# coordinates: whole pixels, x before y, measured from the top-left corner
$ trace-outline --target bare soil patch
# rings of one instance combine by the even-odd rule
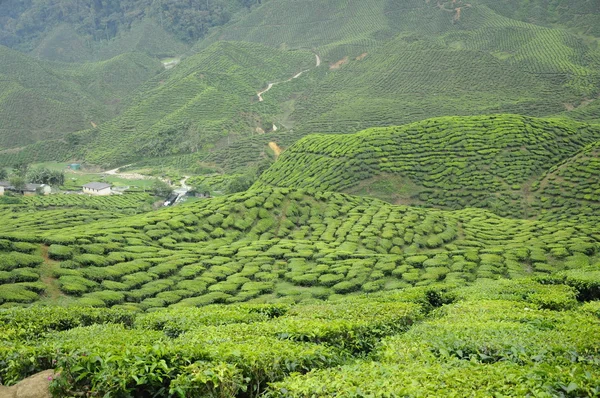
[[[278,145],[278,144],[272,141],[273,142],[269,142],[269,146],[273,151],[277,157],[281,155],[280,154],[284,151]]]
[[[349,59],[347,56],[333,64],[330,65],[329,69],[332,70],[336,70],[342,68],[340,67],[347,63],[348,63]]]

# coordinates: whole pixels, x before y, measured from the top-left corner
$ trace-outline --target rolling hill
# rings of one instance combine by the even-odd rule
[[[364,397],[597,397],[600,390],[600,4],[587,0],[150,0],[0,0],[0,42],[12,48],[0,46],[0,164],[78,161],[84,165],[131,170],[194,186],[199,195],[191,191],[172,205],[146,192],[152,181],[132,181],[133,190],[100,197],[70,191],[100,174],[70,175],[59,194],[25,196],[2,188],[0,199],[0,397],[17,397],[29,385],[49,396],[253,398]]]
[[[233,137],[264,133],[273,126],[270,115],[276,112],[277,104],[272,101],[258,102],[257,92],[271,81],[285,80],[314,65],[315,55],[307,51],[281,51],[255,44],[219,42],[199,53],[184,60],[176,67],[146,81],[130,100],[130,105],[116,118],[97,127],[74,134],[71,138],[76,145],[66,146],[62,143],[48,142],[23,150],[21,154],[11,153],[1,157],[3,163],[9,165],[16,159],[30,154],[40,160],[39,153],[48,151],[39,149],[63,145],[63,150],[55,154],[55,159],[65,160],[69,158],[83,159],[90,163],[104,165],[118,165],[138,159],[194,152],[225,143]]]
[[[355,197],[340,194],[266,188],[129,217],[117,214],[111,217],[99,210],[97,220],[81,224],[85,218],[94,217],[92,209],[73,219],[77,207],[45,210],[40,205],[34,219],[30,208],[7,207],[0,233],[4,248],[0,296],[5,304],[36,301],[45,290],[60,289],[71,304],[98,306],[124,305],[144,309],[168,306],[198,306],[212,303],[259,302],[294,302],[315,298],[322,299],[352,292],[369,292],[427,285],[439,282],[463,284],[479,279],[521,278],[586,267],[598,261],[600,242],[595,223],[511,220],[501,218],[483,210],[471,209],[451,212],[390,205],[375,199]],[[44,224],[45,214],[51,214],[56,221],[51,229]],[[127,206],[119,197],[111,198],[108,204]],[[47,252],[50,260],[40,255]]]
[[[271,141],[285,148],[303,136],[314,133],[353,133],[369,127],[400,125],[439,116],[511,113],[537,117],[559,115],[592,122],[597,120],[595,99],[600,93],[600,51],[594,39],[556,23],[539,25],[507,17],[510,11],[493,9],[485,2],[436,4],[418,0],[395,2],[385,0],[309,2],[284,0],[264,2],[241,14],[197,44],[189,57],[174,69],[147,81],[120,116],[93,129],[76,133],[78,145],[64,148],[64,144],[51,141],[0,156],[0,163],[9,164],[18,158],[27,161],[76,159],[104,166],[142,161],[146,164],[182,168],[190,172],[205,164],[228,173],[236,173],[263,159]],[[122,49],[139,48],[140,40],[158,44],[169,42],[152,35],[156,31],[154,22],[147,21],[133,27],[128,34],[138,32],[136,41],[123,38]],[[277,83],[257,101],[257,93],[270,83]],[[318,68],[309,50],[319,56]],[[184,161],[172,157],[191,153]],[[210,56],[225,61],[212,63]],[[47,151],[60,146],[59,151]]]
[[[524,217],[536,216],[529,203],[530,189],[537,179],[557,164],[570,158],[587,145],[600,140],[600,126],[572,122],[566,119],[540,119],[511,115],[493,115],[489,116],[436,118],[399,127],[371,129],[352,135],[312,135],[304,138],[287,150],[271,168],[261,176],[257,186],[301,187],[327,191],[341,191],[378,197],[394,203],[450,208],[483,207],[505,216]],[[574,193],[583,188],[572,185],[566,192]]]
[[[43,140],[63,138],[67,133],[91,127],[91,123],[99,124],[116,116],[123,107],[131,93],[146,81],[164,69],[159,61],[138,53],[124,54],[104,62],[84,64],[60,64],[34,60],[16,51],[0,46],[0,118],[2,122],[0,126],[0,149],[19,147]]]

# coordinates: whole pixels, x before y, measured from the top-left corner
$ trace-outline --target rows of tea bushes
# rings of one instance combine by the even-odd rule
[[[543,219],[565,219],[578,220],[582,222],[596,222],[600,214],[600,141],[586,147],[576,155],[549,170],[540,180],[535,182],[532,186],[536,196],[536,201],[531,205],[539,207]]]
[[[52,208],[44,210],[21,205],[2,205],[0,208],[0,233],[10,239],[20,241],[35,242],[41,242],[41,238],[40,231],[51,231],[57,233],[62,229],[81,225],[92,224],[97,221],[114,219],[119,217],[123,217],[125,212],[117,211],[115,209],[107,210],[99,210],[76,207],[61,209]]]
[[[129,310],[125,307],[108,309],[45,307],[0,310],[0,382],[9,385],[43,369],[56,369],[50,388],[54,396],[96,395],[178,397],[273,397],[344,396],[352,397],[413,395],[475,396],[536,394],[540,396],[594,396],[599,392],[598,351],[598,305],[578,296],[579,289],[560,280],[550,285],[543,280],[523,279],[519,281],[481,281],[467,287],[453,285],[418,287],[353,297],[345,296],[326,302],[315,300],[301,304],[252,304],[214,305],[201,308],[176,308],[144,313]]]
[[[287,150],[269,170],[261,176],[258,186],[271,185],[275,186],[313,188],[332,191],[345,191],[385,198],[393,202],[401,198],[393,193],[407,190],[402,186],[409,182],[409,192],[401,203],[421,204],[429,206],[455,209],[469,207],[487,208],[503,216],[524,216],[526,190],[530,182],[555,165],[572,156],[586,145],[600,139],[600,127],[553,119],[539,119],[510,115],[491,116],[436,118],[399,127],[366,130],[352,135],[314,135],[304,138]],[[392,183],[398,177],[405,179],[399,183]]]
[[[257,128],[268,129],[267,115],[277,113],[279,106],[275,103],[259,102],[255,94],[270,82],[288,78],[314,63],[314,55],[308,51],[284,51],[249,43],[219,42],[184,60],[176,67],[147,82],[132,100],[132,105],[115,119],[93,131],[93,141],[85,146],[85,159],[93,164],[114,165],[133,159],[170,156],[178,154],[194,153],[212,147],[231,134],[249,135],[255,133]]]
[[[39,294],[45,290],[45,286],[40,280],[40,275],[39,266],[43,263],[43,259],[40,253],[40,244],[23,241],[13,241],[5,239],[0,239],[0,306],[4,306],[4,304],[13,305],[16,303],[30,303],[39,299]]]
[[[528,282],[478,283],[472,287],[454,290],[456,301],[437,310],[434,316],[413,327],[406,333],[384,338],[372,358],[357,361],[344,366],[313,370],[306,375],[296,374],[271,385],[268,397],[342,396],[347,397],[382,396],[454,396],[487,397],[491,396],[592,397],[600,393],[598,322],[597,302],[579,305],[575,299],[575,290],[566,286],[546,286]]]
[[[459,45],[471,50],[489,52],[515,68],[537,75],[545,75],[555,80],[557,84],[563,84],[578,95],[587,97],[597,94],[597,84],[600,77],[598,70],[600,59],[598,51],[592,48],[582,39],[564,30],[543,28],[532,25],[519,23],[509,19],[503,18],[492,26],[488,25],[484,27],[467,32],[462,31],[448,34],[443,38],[447,43]]]
[[[153,198],[150,194],[142,193],[127,193],[129,194],[106,196],[94,196],[71,194],[59,194],[44,196],[37,196],[25,197],[21,199],[21,203],[28,206],[40,209],[47,208],[69,208],[74,207],[113,211],[138,210],[142,210],[152,204]]]
[[[466,48],[462,40],[463,30],[448,38],[435,31],[432,37],[406,32],[373,50],[365,50],[369,55],[358,61],[352,53],[346,54],[350,60],[338,70],[322,70],[319,79],[303,89],[304,95],[293,102],[294,110],[290,118],[300,124],[298,128],[313,133],[333,133],[358,131],[369,127],[399,125],[438,116],[501,113],[511,113],[541,116],[555,114],[565,110],[565,104],[574,103],[593,92],[596,77],[587,75],[592,66],[585,62],[573,62],[571,69],[583,70],[583,76],[575,75],[570,79],[571,73],[551,74],[530,71],[528,65],[555,57],[551,51],[542,51],[541,55],[517,61],[501,60],[492,52]],[[499,35],[507,31],[499,30],[489,39],[500,41]],[[577,50],[565,45],[561,47],[567,55]]]
[[[65,201],[47,200],[53,197],[21,197],[20,203],[0,205],[0,307],[34,302],[47,294],[48,281],[43,282],[40,278],[44,261],[43,254],[49,254],[51,259],[61,257],[57,254],[61,250],[58,246],[50,250],[42,244],[41,234],[50,231],[55,240],[60,240],[60,230],[76,226],[89,225],[99,221],[114,220],[129,214],[148,210],[142,208],[140,203],[113,200],[120,197],[110,197],[108,201],[99,201],[89,197],[67,196],[71,198],[81,198],[86,200]],[[148,199],[143,195],[133,195],[143,199]],[[46,276],[52,278],[52,274],[46,271]],[[72,249],[65,247],[68,252]]]
[[[63,64],[41,61],[0,45],[0,68],[2,72],[3,88],[0,103],[0,117],[2,121],[2,133],[0,137],[0,148],[15,148],[41,141],[62,138],[67,133],[91,127],[90,122],[100,123],[115,116],[131,94],[148,79],[159,73],[163,68],[159,61],[140,53],[125,54],[104,62],[79,64]]]
[[[300,2],[286,0],[265,4],[232,24],[217,30],[206,40],[198,44],[202,47],[215,40],[228,40],[258,42],[276,48],[320,48],[329,61],[337,61],[326,56],[331,52],[335,54],[338,47],[357,46],[356,51],[363,51],[367,48],[376,46],[378,42],[375,35],[391,28],[391,22],[386,14],[389,1],[381,0],[360,1],[351,0],[341,5],[336,3],[311,0]]]
[[[83,305],[106,307],[125,305],[143,310],[169,306],[200,306],[214,303],[259,302],[298,302],[316,298],[323,299],[343,294],[389,290],[413,286],[426,286],[440,282],[464,284],[480,279],[515,279],[531,275],[541,275],[593,266],[599,262],[600,238],[596,225],[504,219],[483,210],[470,209],[453,212],[391,205],[377,200],[332,193],[265,188],[129,217],[84,223],[80,217],[67,228],[48,230],[43,224],[36,229],[34,216],[21,232],[13,227],[20,222],[7,220],[5,236],[12,241],[30,241],[47,246],[50,259],[59,263],[51,272],[61,291]],[[56,214],[49,211],[34,213],[41,224],[45,214]]]

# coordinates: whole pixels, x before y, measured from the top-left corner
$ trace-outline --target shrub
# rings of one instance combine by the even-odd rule
[[[54,244],[49,247],[48,251],[48,255],[51,259],[60,261],[65,260],[70,260],[73,256],[73,249],[70,247],[57,244]]]

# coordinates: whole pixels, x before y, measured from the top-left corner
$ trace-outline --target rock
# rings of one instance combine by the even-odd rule
[[[23,380],[15,385],[10,387],[0,386],[0,398],[53,398],[49,391],[49,385],[54,374],[54,370],[46,370]]]
[[[10,387],[0,386],[0,397],[5,398],[16,398],[16,389]]]

